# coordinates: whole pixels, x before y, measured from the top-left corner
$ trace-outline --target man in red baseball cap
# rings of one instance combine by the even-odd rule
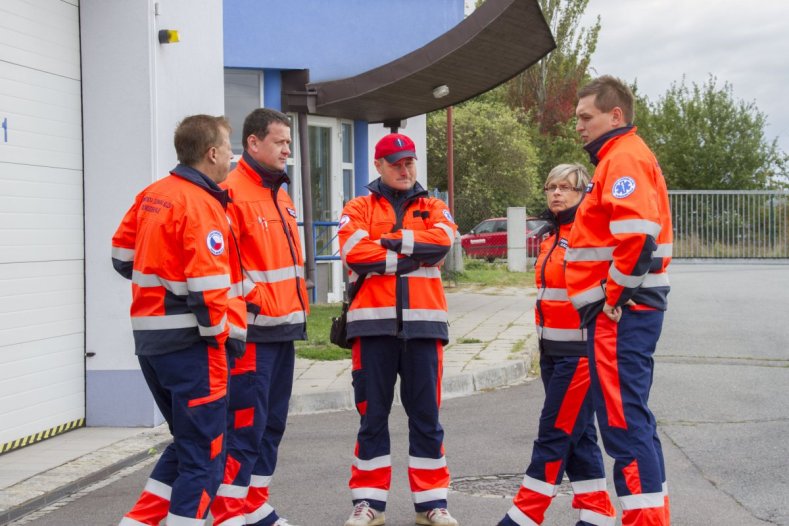
[[[356,406],[360,415],[360,423],[349,484],[354,508],[344,526],[374,526],[383,524],[391,476],[390,443],[388,421],[398,374],[401,381],[401,399],[409,420],[409,481],[416,513],[416,524],[431,526],[457,526],[458,522],[447,512],[447,495],[450,478],[443,447],[443,430],[439,421],[443,348],[448,340],[447,308],[439,268],[451,247],[457,228],[445,203],[430,196],[416,180],[416,149],[413,141],[405,135],[394,133],[385,136],[375,146],[375,167],[381,177],[367,185],[371,194],[351,200],[342,211],[339,233],[342,260],[349,271],[352,301],[347,315],[347,336],[352,341],[353,383]]]

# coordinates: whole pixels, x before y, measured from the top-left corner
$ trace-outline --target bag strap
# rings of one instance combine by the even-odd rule
[[[359,291],[366,277],[366,273],[365,275],[360,275],[349,290],[348,293],[348,304],[350,305],[355,297]]]

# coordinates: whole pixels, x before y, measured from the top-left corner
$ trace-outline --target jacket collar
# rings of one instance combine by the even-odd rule
[[[635,133],[636,127],[632,125],[628,125],[623,127],[612,130],[602,135],[584,146],[590,157],[590,162],[596,167],[600,160],[608,150],[607,144],[609,140],[631,133]]]
[[[202,188],[220,202],[224,209],[226,208],[229,200],[227,190],[222,189],[212,180],[207,176],[198,170],[190,166],[183,164],[178,164],[170,173],[186,180]]]
[[[400,191],[393,189],[382,182],[380,177],[365,186],[372,193],[384,197],[393,202],[402,200],[406,200],[418,197],[427,197],[428,193],[417,181],[411,189],[404,191]]]
[[[246,164],[251,171],[255,172],[260,178],[261,183],[264,187],[271,188],[279,187],[283,184],[290,184],[290,179],[286,172],[282,171],[273,171],[264,167],[254,159],[245,151],[244,151],[240,162]]]
[[[550,226],[547,231],[543,230],[539,235],[546,233],[553,233],[559,230],[560,227],[566,225],[571,224],[574,222],[577,210],[583,199],[579,203],[571,207],[561,211],[557,214],[555,214],[548,209],[546,209],[538,216],[540,219],[544,219],[548,221]]]

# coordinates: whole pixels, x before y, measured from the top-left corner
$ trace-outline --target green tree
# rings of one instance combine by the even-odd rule
[[[589,4],[589,0],[539,0],[542,12],[554,36],[557,47],[533,66],[506,83],[506,100],[513,107],[523,108],[526,113],[525,124],[536,129],[535,142],[540,158],[538,171],[544,177],[556,164],[570,162],[583,162],[586,158],[579,138],[574,129],[574,116],[578,89],[589,79],[588,68],[596,47],[601,25],[599,15],[590,27],[581,26],[580,21]]]
[[[541,191],[541,180],[536,173],[537,157],[528,128],[522,125],[522,111],[512,109],[490,96],[482,100],[472,100],[454,107],[454,199],[456,220],[461,232],[466,232],[482,219],[506,215],[506,209],[510,206],[526,206],[529,213],[539,212],[544,206]],[[446,110],[430,113],[427,120],[428,175],[430,187],[447,188],[446,159]]]
[[[766,115],[753,103],[735,99],[731,84],[725,83],[719,88],[715,76],[710,76],[702,86],[692,83],[688,87],[684,81],[672,84],[665,94],[654,103],[645,98],[638,98],[636,121],[640,134],[654,151],[660,163],[671,189],[761,189],[784,186],[787,175],[787,157],[779,148],[776,140],[768,141],[765,136]]]

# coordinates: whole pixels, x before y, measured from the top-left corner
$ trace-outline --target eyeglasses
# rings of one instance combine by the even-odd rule
[[[563,194],[571,192],[578,192],[582,190],[566,185],[551,185],[543,188],[543,190],[546,194],[550,194],[558,191]]]

